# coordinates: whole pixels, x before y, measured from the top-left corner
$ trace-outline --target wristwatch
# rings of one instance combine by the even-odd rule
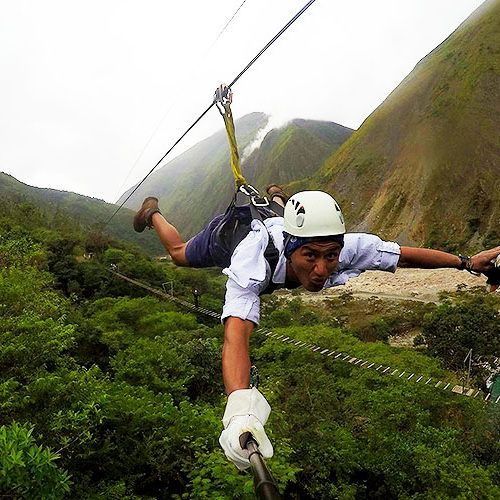
[[[480,276],[481,273],[473,270],[472,268],[471,259],[469,256],[465,256],[459,253],[458,257],[459,257],[461,261],[461,266],[457,269],[462,270],[466,270],[470,273],[476,276]]]
[[[461,254],[457,255],[460,259],[461,263],[459,269],[460,270],[466,270],[470,272],[471,270],[470,256],[465,256]]]

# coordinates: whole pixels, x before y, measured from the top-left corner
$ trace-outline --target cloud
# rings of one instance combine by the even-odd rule
[[[256,136],[254,140],[243,150],[241,157],[242,164],[254,151],[260,147],[265,137],[271,130],[281,128],[285,126],[290,120],[290,118],[286,118],[282,116],[276,115],[271,115],[266,125],[258,131]]]

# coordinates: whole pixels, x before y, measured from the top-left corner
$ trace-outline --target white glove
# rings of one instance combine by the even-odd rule
[[[236,390],[229,395],[228,400],[222,421],[224,425],[224,431],[220,434],[219,442],[225,453],[226,457],[234,463],[238,469],[243,470],[250,466],[249,458],[249,452],[241,448],[240,441],[240,436],[246,432],[250,432],[259,446],[259,450],[264,458],[269,458],[273,456],[273,447],[266,434],[263,427],[267,421],[271,410],[270,405],[264,397],[256,388]]]

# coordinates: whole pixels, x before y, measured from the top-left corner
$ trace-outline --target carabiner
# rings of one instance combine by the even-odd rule
[[[215,91],[213,101],[216,105],[222,115],[224,112],[232,102],[232,92],[230,88],[225,84],[221,84]]]

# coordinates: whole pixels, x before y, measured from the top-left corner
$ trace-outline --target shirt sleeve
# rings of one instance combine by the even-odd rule
[[[236,248],[232,256],[230,266],[222,271],[227,277],[225,302],[221,317],[222,321],[231,316],[245,320],[249,320],[258,325],[260,320],[260,294],[269,281],[271,271],[264,255],[269,239],[269,234],[262,221],[254,220],[252,224],[252,230]]]
[[[330,287],[344,284],[351,278],[358,276],[363,272],[369,270],[378,270],[392,272],[396,271],[400,255],[400,247],[397,243],[383,240],[375,235],[364,233],[346,233],[344,240],[344,246],[340,254],[339,265],[337,272],[333,273],[325,283],[325,287]]]
[[[235,282],[232,278],[228,278],[226,285],[226,292],[224,305],[221,318],[222,322],[229,317],[237,317],[243,320],[249,320],[258,325],[260,321],[260,298],[257,290],[250,286],[242,287]]]

